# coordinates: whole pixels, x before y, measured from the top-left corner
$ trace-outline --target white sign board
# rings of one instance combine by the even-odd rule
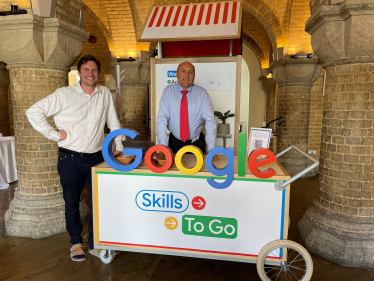
[[[213,111],[218,111],[225,112],[229,110],[235,113],[236,85],[236,62],[222,62],[214,63],[211,62],[207,63],[193,63],[196,69],[195,84],[201,86],[207,90],[212,102]],[[156,118],[159,110],[159,104],[164,88],[168,84],[168,80],[172,83],[177,83],[176,72],[178,64],[156,64],[155,79],[156,79],[155,110],[154,118]],[[230,126],[232,137],[226,139],[226,148],[234,147],[235,127],[235,118],[228,118],[225,123],[230,124]],[[223,138],[216,138],[216,146],[223,146]],[[217,124],[221,122],[216,116]],[[218,82],[223,82],[219,84]]]
[[[195,84],[200,86],[204,88],[208,91],[231,91],[232,87],[232,69],[235,65],[229,62],[230,63],[203,63],[195,63]],[[165,87],[171,84],[177,83],[177,79],[176,75],[178,64],[160,64],[158,72],[158,90],[163,91]]]
[[[97,171],[98,177],[98,204],[96,209],[98,217],[96,228],[98,232],[98,243],[117,245],[124,247],[138,246],[162,251],[163,249],[192,251],[202,254],[219,254],[234,255],[239,258],[255,257],[266,244],[272,241],[283,238],[285,211],[285,190],[281,192],[275,189],[273,180],[262,181],[258,179],[235,178],[232,184],[228,188],[219,190],[212,187],[206,182],[206,177],[188,176],[126,173],[104,172]]]

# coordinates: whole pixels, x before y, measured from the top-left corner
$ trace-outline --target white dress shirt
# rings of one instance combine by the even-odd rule
[[[58,146],[64,148],[78,152],[94,153],[100,150],[104,139],[104,125],[107,124],[111,131],[120,129],[120,123],[118,119],[111,94],[108,88],[103,86],[97,85],[94,92],[91,96],[84,92],[79,82],[74,85],[57,89],[55,92],[31,106],[26,112],[29,121],[33,127],[47,138],[51,140],[58,141]],[[67,133],[66,139],[59,141],[61,135],[47,122],[46,117],[53,116],[56,127],[60,130],[64,129]],[[123,147],[121,141],[123,137],[120,136],[115,139],[116,145],[116,149],[122,151]]]

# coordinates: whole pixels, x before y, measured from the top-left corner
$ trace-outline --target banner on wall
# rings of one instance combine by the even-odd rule
[[[204,88],[208,91],[232,91],[232,76],[233,66],[231,62],[223,63],[216,63],[204,64],[194,63],[195,69],[195,84]],[[159,75],[158,79],[159,91],[163,91],[166,86],[177,83],[177,77],[176,75],[178,64],[163,64],[160,68]]]

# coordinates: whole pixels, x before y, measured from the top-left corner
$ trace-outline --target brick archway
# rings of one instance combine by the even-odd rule
[[[306,21],[311,17],[310,13],[309,2],[304,1],[300,0],[292,0],[292,6],[290,10],[288,29],[288,54],[296,53],[301,54],[313,53],[311,42],[311,36],[305,30],[305,25]]]
[[[257,42],[249,36],[247,34],[243,34],[242,37],[244,45],[245,44],[254,52],[260,62],[262,68],[266,64],[265,57],[263,52],[261,48]]]
[[[85,4],[82,1],[81,6],[81,11],[83,11],[83,12],[91,17],[99,27],[103,33],[107,41],[109,48],[110,51],[113,51],[114,47],[112,35],[111,34],[100,18]]]
[[[263,4],[260,6],[261,1],[250,1],[256,3],[257,7],[252,4],[254,3],[246,2],[249,0],[243,1],[243,10],[253,15],[262,24],[266,31],[270,39],[273,50],[276,50],[278,46],[284,46],[285,44],[284,35],[277,18],[269,8],[265,8]],[[259,8],[260,10],[256,9]]]
[[[137,49],[137,42],[135,34],[135,28],[133,22],[133,16],[130,10],[130,4],[129,0],[120,0],[115,3],[111,3],[110,1],[94,0],[84,0],[84,4],[95,14],[99,25],[106,37],[111,50],[115,56],[123,56],[127,57],[131,56],[135,56]]]

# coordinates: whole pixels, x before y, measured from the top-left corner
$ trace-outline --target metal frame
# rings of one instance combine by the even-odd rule
[[[313,162],[315,163],[312,165],[300,172],[286,181],[277,181],[274,185],[276,190],[281,191],[285,189],[287,185],[291,184],[293,182],[310,171],[312,170],[319,165],[319,161],[318,161],[311,157],[307,154],[296,147],[292,145],[291,146],[287,148],[275,156],[277,158],[281,156],[292,149],[294,149]]]
[[[252,263],[256,264],[257,260],[257,258],[250,259],[221,256],[214,256],[199,254],[187,253],[179,251],[165,251],[148,249],[132,248],[123,248],[113,246],[99,245],[99,248],[102,249],[118,251],[134,252],[152,254],[166,255],[177,256],[197,258],[201,258],[215,260],[231,261],[235,262]],[[274,265],[278,266],[280,262],[274,261],[265,261],[265,264],[270,265]]]

